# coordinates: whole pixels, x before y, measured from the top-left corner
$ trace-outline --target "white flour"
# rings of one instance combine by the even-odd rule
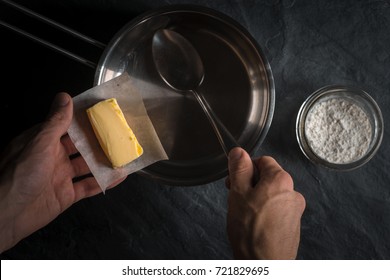
[[[340,163],[345,164],[356,160],[365,155],[369,146],[371,137],[372,130],[370,122],[365,112],[360,107],[348,100],[339,98],[333,98],[322,101],[311,108],[307,116],[305,124],[305,135],[311,148],[315,154],[325,160],[332,163]]]

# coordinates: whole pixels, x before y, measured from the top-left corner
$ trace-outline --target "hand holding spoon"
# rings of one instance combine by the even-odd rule
[[[153,35],[152,48],[153,58],[158,72],[162,79],[172,88],[184,94],[192,93],[200,105],[207,117],[227,157],[230,150],[240,146],[235,139],[215,114],[203,96],[197,92],[197,89],[204,79],[204,69],[202,61],[197,51],[189,41],[177,32],[167,29],[160,29]],[[253,180],[255,184],[258,180],[259,175],[256,167],[253,163],[254,172]]]

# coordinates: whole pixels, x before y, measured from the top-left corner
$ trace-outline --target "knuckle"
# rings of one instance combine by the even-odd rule
[[[300,215],[302,215],[306,207],[306,202],[303,196],[303,195],[298,192],[294,191],[285,191],[280,193],[275,197],[279,197],[280,200],[283,201],[283,207],[293,210],[294,210],[294,212]]]
[[[49,119],[49,122],[60,122],[64,120],[65,116],[62,112],[56,112],[52,114]]]
[[[232,164],[230,169],[229,172],[231,177],[233,177],[233,178],[241,175],[244,174],[249,171],[252,166],[248,166],[248,164],[244,161],[237,161]]]
[[[273,175],[276,181],[281,185],[288,187],[293,187],[293,180],[290,174],[286,171],[282,169],[278,169],[274,171],[274,175]]]
[[[294,201],[296,205],[297,208],[300,209],[301,212],[303,212],[306,207],[306,201],[304,197],[301,193],[295,191],[293,192],[294,194]]]

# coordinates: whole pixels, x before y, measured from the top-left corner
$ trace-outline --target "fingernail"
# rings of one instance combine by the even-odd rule
[[[55,104],[59,107],[64,107],[69,104],[70,100],[70,96],[67,94],[62,92],[62,93],[57,94],[55,101]]]
[[[241,158],[242,154],[242,150],[239,148],[235,148],[230,151],[228,156],[229,160],[239,160]]]

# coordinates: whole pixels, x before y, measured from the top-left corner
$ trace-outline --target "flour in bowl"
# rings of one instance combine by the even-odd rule
[[[347,99],[337,98],[331,98],[326,100],[321,101],[313,106],[308,113],[305,123],[305,135],[310,147],[315,154],[321,158],[331,163],[342,164],[350,163],[363,157],[369,148],[371,138],[372,130],[371,124],[367,115],[362,108]]]

